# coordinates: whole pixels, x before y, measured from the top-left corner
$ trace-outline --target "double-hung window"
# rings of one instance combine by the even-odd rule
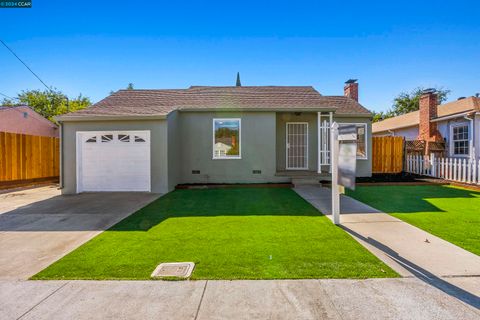
[[[235,118],[227,118],[223,119],[213,119],[213,159],[241,159],[241,119]]]
[[[367,124],[365,123],[339,123],[340,126],[345,125],[355,125],[357,130],[357,159],[367,160]]]
[[[450,149],[451,151],[451,155],[456,156],[469,156],[469,129],[468,124],[461,124],[459,125],[453,125],[451,128],[451,145]]]

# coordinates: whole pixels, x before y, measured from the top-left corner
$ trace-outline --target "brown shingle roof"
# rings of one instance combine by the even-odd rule
[[[377,122],[372,124],[372,133],[386,132],[385,131],[403,128],[415,126],[419,125],[419,111],[414,111],[409,113]],[[480,111],[480,98],[474,97],[473,96],[467,98],[446,103],[437,107],[437,118],[443,117],[469,111]]]
[[[174,110],[194,110],[219,109],[226,110],[265,109],[269,110],[296,109],[336,109],[339,114],[370,114],[370,112],[355,101],[349,98],[341,96],[321,96],[312,86],[257,86],[225,87],[193,86],[187,89],[159,90],[121,90],[116,92],[88,108],[83,110],[68,114],[69,116],[98,115],[116,116],[121,115],[165,115]]]

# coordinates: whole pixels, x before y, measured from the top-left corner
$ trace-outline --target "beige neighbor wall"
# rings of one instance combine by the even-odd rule
[[[151,144],[151,191],[154,193],[165,193],[172,190],[172,186],[169,183],[168,167],[167,128],[167,120],[137,120],[135,121],[88,121],[63,122],[63,138],[61,142],[63,150],[62,155],[63,157],[62,162],[63,168],[60,173],[63,183],[62,194],[71,194],[76,193],[76,131],[101,131],[134,130],[150,130]]]

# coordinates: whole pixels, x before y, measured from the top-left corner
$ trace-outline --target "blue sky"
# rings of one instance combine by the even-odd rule
[[[279,1],[226,1],[166,2],[74,1],[33,0],[33,9],[0,9],[0,37],[22,57],[45,82],[73,96],[81,93],[96,101],[131,82],[138,88],[185,88],[191,85],[235,85],[236,71],[240,71],[243,85],[312,85],[324,95],[343,95],[343,81],[358,77],[360,85],[360,102],[371,110],[384,110],[390,107],[393,99],[399,92],[421,86],[440,86],[453,90],[449,100],[480,93],[480,5],[478,1],[453,1],[445,4],[439,1]],[[4,48],[0,46],[0,92],[12,96],[24,89],[41,89],[42,85]]]

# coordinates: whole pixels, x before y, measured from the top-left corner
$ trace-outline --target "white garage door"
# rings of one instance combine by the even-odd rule
[[[77,192],[94,191],[150,191],[150,131],[108,131],[96,132],[90,131],[88,132],[77,132]]]

